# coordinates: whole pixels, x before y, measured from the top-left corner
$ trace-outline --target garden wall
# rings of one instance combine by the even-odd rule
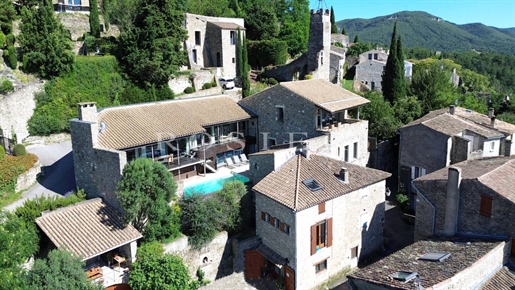
[[[41,164],[39,160],[34,164],[34,166],[27,171],[18,176],[17,181],[16,187],[15,188],[15,192],[18,192],[27,189],[33,185],[36,182],[37,176],[41,171]]]

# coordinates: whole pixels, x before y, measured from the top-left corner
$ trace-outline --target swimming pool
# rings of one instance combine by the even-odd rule
[[[238,180],[246,183],[251,180],[245,176],[238,174],[234,174],[230,177],[220,178],[212,180],[198,184],[190,186],[184,188],[184,196],[190,195],[194,192],[198,192],[204,194],[206,194],[221,190],[225,182],[234,181]]]

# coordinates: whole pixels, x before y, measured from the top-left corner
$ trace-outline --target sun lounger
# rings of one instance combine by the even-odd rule
[[[243,164],[239,157],[236,155],[233,156],[234,162],[234,163],[237,167],[238,166]]]
[[[247,164],[249,161],[244,153],[243,152],[240,156],[241,160],[244,164]]]
[[[228,168],[234,168],[235,166],[234,162],[233,162],[232,158],[228,157],[230,158],[226,158],[226,161]]]

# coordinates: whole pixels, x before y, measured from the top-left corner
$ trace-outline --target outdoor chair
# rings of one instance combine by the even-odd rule
[[[226,158],[226,162],[228,167],[229,168],[231,169],[235,167],[235,165],[232,159],[233,158],[228,157],[230,158]]]
[[[237,166],[241,165],[243,164],[239,157],[236,155],[233,156],[234,160],[234,164]]]
[[[241,159],[243,164],[247,164],[249,161],[244,153],[243,152],[240,156]]]

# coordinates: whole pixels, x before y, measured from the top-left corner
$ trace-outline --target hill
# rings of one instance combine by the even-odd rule
[[[446,21],[438,17],[425,12],[415,11],[404,11],[394,14],[377,17],[370,19],[347,19],[336,22],[338,28],[344,27],[351,40],[358,34],[360,42],[369,42],[389,45],[393,28],[394,22],[397,21],[397,27],[398,35],[402,35],[402,43],[404,48],[421,47],[438,51],[459,52],[474,50],[484,52],[497,52],[505,54],[515,55],[515,28],[502,29],[488,26],[478,23],[459,25]]]

